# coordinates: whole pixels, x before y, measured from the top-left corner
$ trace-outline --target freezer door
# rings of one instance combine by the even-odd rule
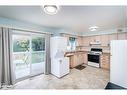
[[[60,64],[60,75],[61,77],[67,75],[68,74],[70,69],[69,68],[69,58],[65,58],[67,57],[63,58],[61,63]]]
[[[110,82],[111,82],[117,85],[121,86],[125,88],[127,88],[127,40],[113,40],[115,41],[111,41],[111,56],[110,60],[111,58],[110,63]]]

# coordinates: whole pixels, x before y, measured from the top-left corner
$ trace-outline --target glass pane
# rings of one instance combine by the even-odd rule
[[[29,36],[19,35],[13,35],[13,62],[15,69],[16,80],[17,79],[22,78],[28,76],[30,73],[30,51],[29,53],[30,43]]]
[[[36,36],[32,38],[32,50],[31,63],[32,61],[31,67],[31,71],[32,75],[43,73],[44,69],[45,59],[45,38],[38,36]]]
[[[39,52],[33,52],[32,55],[32,63],[38,63],[46,61],[45,60],[45,52],[41,51]]]
[[[29,51],[29,47],[30,49],[29,44],[30,42],[28,38],[24,36],[16,35],[14,35],[13,38],[13,52],[22,52]]]
[[[18,79],[29,75],[30,73],[30,66],[29,61],[30,63],[29,59],[30,60],[29,54],[27,53],[14,53],[13,56],[13,63],[15,67],[15,71],[16,79]]]
[[[36,37],[32,38],[32,50],[35,51],[44,51],[45,49],[45,39],[42,37]]]

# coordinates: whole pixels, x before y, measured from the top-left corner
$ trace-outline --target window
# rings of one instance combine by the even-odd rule
[[[70,50],[75,50],[76,48],[76,38],[74,37],[69,37],[69,44]]]

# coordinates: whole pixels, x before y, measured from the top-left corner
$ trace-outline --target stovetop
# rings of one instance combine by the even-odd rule
[[[98,55],[102,54],[102,49],[100,48],[91,48],[91,51],[88,53],[94,55]]]
[[[101,52],[90,51],[88,54],[95,55],[101,55],[103,53]]]

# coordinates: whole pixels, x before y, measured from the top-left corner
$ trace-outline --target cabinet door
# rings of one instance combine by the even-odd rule
[[[95,42],[100,42],[101,36],[97,35],[99,36],[95,36],[94,39]]]
[[[83,45],[85,46],[89,46],[90,39],[88,38],[90,37],[84,37],[83,40]]]
[[[101,45],[104,46],[108,46],[109,42],[109,36],[107,35],[101,35]]]
[[[113,40],[117,40],[117,34],[110,34],[109,37],[109,43]]]
[[[73,68],[74,66],[74,55],[72,56],[70,56],[70,68]]]
[[[78,64],[79,65],[84,63],[84,54],[83,53],[79,53]]]
[[[88,39],[89,39],[89,43],[94,42],[95,42],[96,39],[95,36],[89,36]]]
[[[78,60],[79,56],[77,54],[73,54],[75,55],[71,56],[71,68],[73,68],[78,65]]]
[[[83,44],[83,38],[82,37],[78,37],[77,40],[77,44],[78,42],[77,46],[82,46]]]
[[[84,55],[84,63],[87,64],[88,63],[87,54],[86,52]]]
[[[83,64],[83,63],[87,64],[87,53],[79,53],[79,57],[78,55],[79,58],[77,58],[78,60],[78,65]]]
[[[117,40],[117,34],[110,34],[109,37],[110,42],[112,40]]]
[[[101,57],[101,68],[109,70],[110,68],[110,54],[103,54]]]
[[[123,40],[127,39],[127,33],[119,33],[118,36],[118,40]]]
[[[75,66],[77,66],[81,64],[82,63],[81,54],[77,53],[76,55],[77,59],[76,57],[77,60],[75,60],[75,64],[76,62]]]

